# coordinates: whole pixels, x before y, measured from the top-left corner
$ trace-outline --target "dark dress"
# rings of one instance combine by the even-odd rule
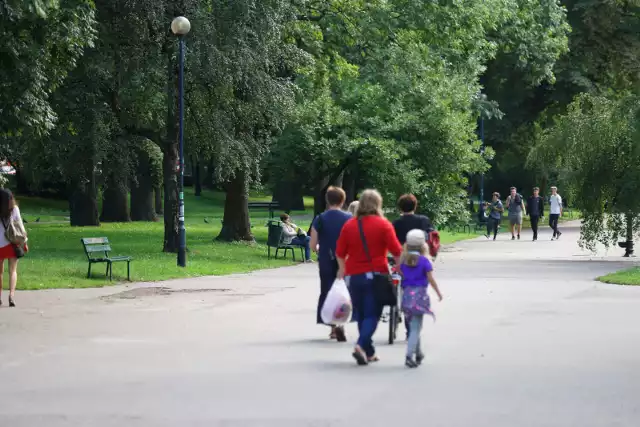
[[[337,275],[338,269],[337,261],[335,254],[336,244],[343,226],[352,216],[348,213],[341,210],[328,210],[315,218],[312,227],[316,229],[318,236],[319,249],[318,258],[320,281],[320,293],[317,310],[317,324],[323,324],[320,313],[327,295]]]

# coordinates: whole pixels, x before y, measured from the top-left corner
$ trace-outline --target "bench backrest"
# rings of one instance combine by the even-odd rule
[[[81,240],[86,254],[89,259],[98,257],[103,256],[108,256],[108,253],[111,251],[111,247],[109,243],[108,238],[104,237],[99,237],[95,238],[82,238]]]
[[[282,223],[278,221],[270,221],[268,224],[268,234],[267,245],[271,247],[277,247],[281,244],[283,236],[283,230]]]

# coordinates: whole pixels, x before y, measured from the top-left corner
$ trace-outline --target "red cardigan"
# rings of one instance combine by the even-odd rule
[[[345,275],[348,276],[373,272],[388,273],[387,252],[391,253],[395,256],[401,256],[402,248],[397,238],[393,226],[386,218],[370,215],[361,218],[363,228],[372,262],[367,258],[361,239],[358,224],[358,219],[352,218],[343,227],[337,243],[336,254],[339,258],[346,258]]]

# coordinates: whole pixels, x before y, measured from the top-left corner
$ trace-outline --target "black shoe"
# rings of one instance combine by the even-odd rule
[[[559,239],[562,234],[562,233],[558,231],[556,238],[557,239]]]
[[[422,353],[418,353],[416,356],[416,363],[417,365],[421,365],[424,359],[425,359],[425,355]]]
[[[405,362],[405,366],[409,368],[417,368],[419,365],[410,357],[406,357]]]
[[[515,240],[515,236],[513,235],[512,234],[512,239],[510,240]]]
[[[15,303],[12,297],[9,297],[9,307],[15,307]]]
[[[520,240],[520,234],[518,234],[517,237],[518,240]]]
[[[340,342],[346,342],[347,340],[343,327],[336,327],[334,330],[335,336],[337,341]]]
[[[496,237],[495,238],[494,236],[493,241],[496,241]]]

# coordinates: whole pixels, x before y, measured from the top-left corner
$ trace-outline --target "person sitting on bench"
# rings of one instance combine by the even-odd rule
[[[288,244],[303,247],[305,252],[305,262],[311,262],[310,237],[299,227],[290,221],[290,216],[287,214],[282,214],[280,218],[283,224],[283,244],[287,245]]]

